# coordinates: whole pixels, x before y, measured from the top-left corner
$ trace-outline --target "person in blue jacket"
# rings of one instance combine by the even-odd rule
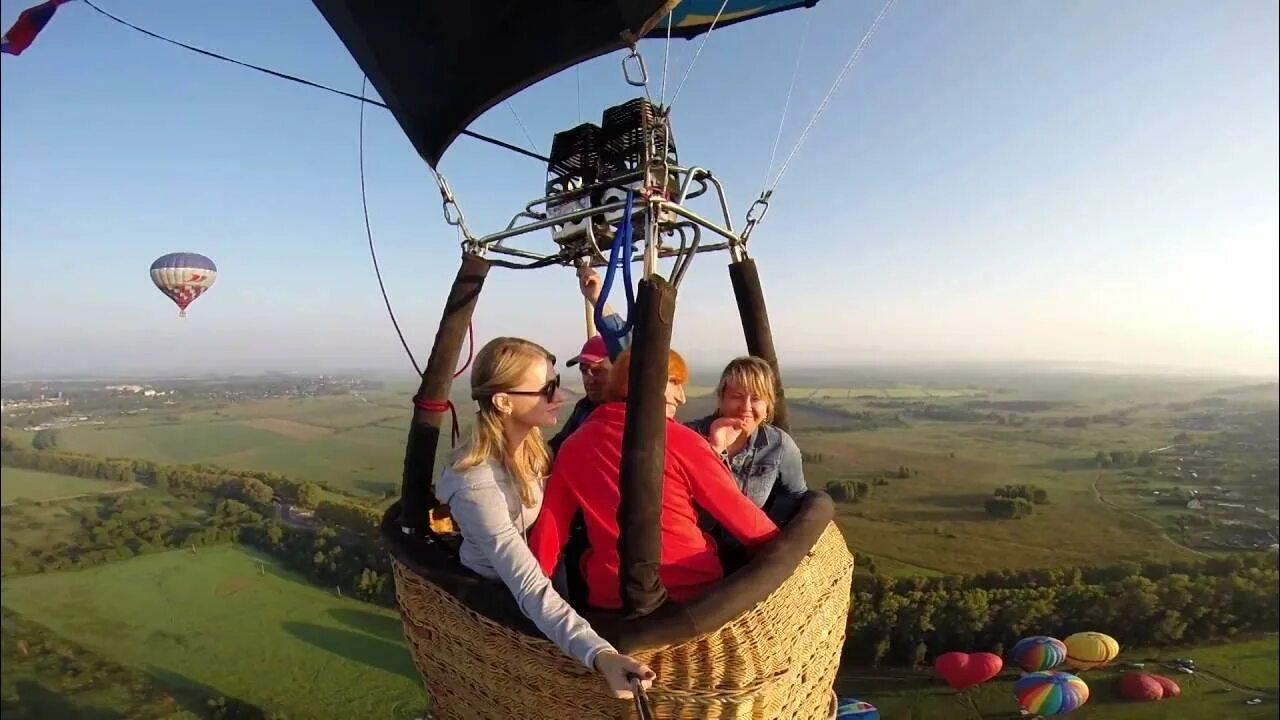
[[[800,449],[788,433],[770,424],[776,401],[774,372],[766,360],[747,355],[733,360],[723,370],[716,389],[717,409],[711,415],[688,422],[688,426],[707,439],[731,470],[741,491],[781,527],[791,520],[807,490]]]

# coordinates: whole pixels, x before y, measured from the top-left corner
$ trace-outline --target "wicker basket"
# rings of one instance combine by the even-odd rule
[[[831,522],[792,575],[762,601],[717,630],[660,649],[633,653],[656,671],[658,679],[648,695],[655,717],[664,719],[827,720],[831,711],[831,695],[849,612],[853,559],[838,528]],[[442,720],[568,720],[636,717],[632,703],[608,697],[601,678],[564,654],[553,643],[505,627],[469,609],[450,594],[423,579],[401,561],[393,560],[398,601],[411,654],[430,694],[433,717]]]

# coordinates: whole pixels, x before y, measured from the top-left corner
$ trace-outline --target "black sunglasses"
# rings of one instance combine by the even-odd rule
[[[558,373],[554,378],[550,380],[541,388],[537,390],[531,390],[519,391],[513,390],[504,392],[509,395],[536,396],[540,395],[549,403],[554,401],[555,395],[560,387],[561,381],[560,375]]]

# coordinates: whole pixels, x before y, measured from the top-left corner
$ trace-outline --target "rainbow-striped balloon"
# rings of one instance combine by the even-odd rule
[[[1073,711],[1086,703],[1090,694],[1087,684],[1074,674],[1057,671],[1042,671],[1027,674],[1016,681],[1014,687],[1014,694],[1020,706],[1025,710],[1036,715],[1047,716],[1060,715]]]
[[[1061,664],[1067,658],[1067,648],[1063,642],[1055,638],[1047,636],[1031,636],[1020,640],[1013,648],[1010,654],[1015,664],[1027,673],[1049,670]]]

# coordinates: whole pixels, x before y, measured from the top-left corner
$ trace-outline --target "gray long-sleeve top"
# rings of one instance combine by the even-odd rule
[[[527,532],[541,510],[542,488],[535,488],[535,507],[523,507],[515,484],[500,463],[490,461],[458,473],[451,466],[443,471],[436,488],[437,498],[448,505],[462,536],[460,559],[465,566],[484,577],[502,581],[514,596],[522,612],[561,650],[593,670],[595,658],[601,651],[615,651],[555,590],[527,546]]]

